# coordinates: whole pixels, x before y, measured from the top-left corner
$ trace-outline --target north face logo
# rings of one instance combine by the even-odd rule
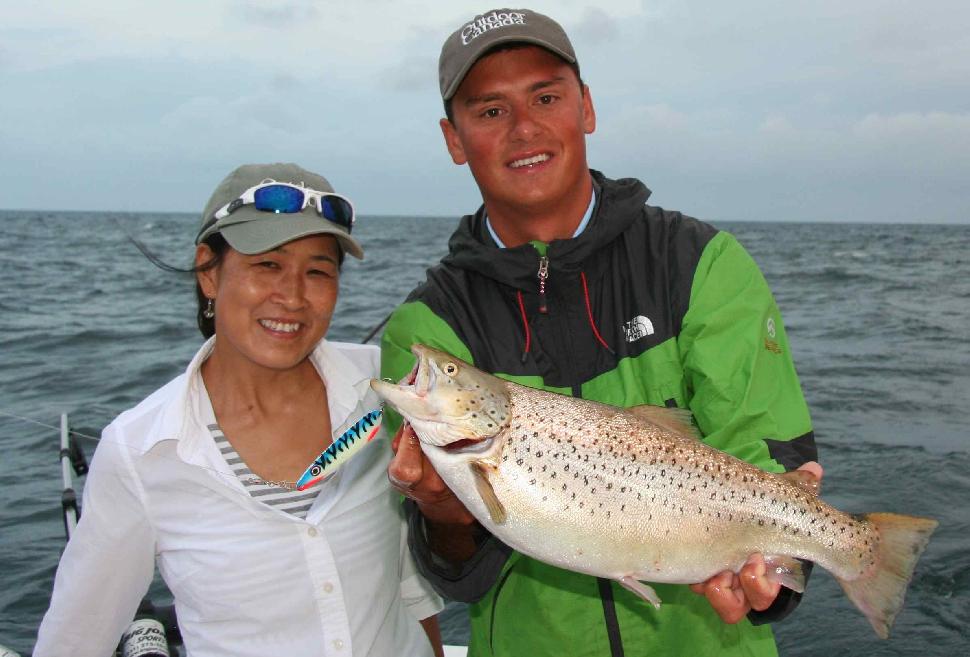
[[[625,333],[627,342],[634,342],[646,336],[654,334],[654,328],[652,322],[645,316],[639,315],[624,324],[623,329]]]

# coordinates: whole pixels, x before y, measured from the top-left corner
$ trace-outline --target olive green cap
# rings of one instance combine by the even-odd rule
[[[266,252],[290,241],[311,235],[322,234],[333,235],[342,249],[359,259],[363,259],[363,250],[347,228],[322,217],[311,204],[297,213],[277,213],[262,211],[249,204],[241,205],[222,218],[215,220],[214,215],[219,209],[237,199],[248,189],[266,181],[289,183],[319,192],[334,192],[333,188],[324,177],[291,163],[247,164],[235,169],[219,184],[206,204],[202,214],[200,231],[195,243],[200,243],[214,233],[220,232],[232,248],[247,255]]]

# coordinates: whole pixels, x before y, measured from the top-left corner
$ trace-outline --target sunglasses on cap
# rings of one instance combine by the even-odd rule
[[[354,207],[347,198],[332,192],[323,192],[292,184],[266,179],[259,184],[247,189],[237,198],[218,209],[199,231],[200,236],[219,221],[245,205],[252,205],[259,211],[290,214],[300,212],[312,203],[321,217],[346,229],[349,235],[355,221]]]

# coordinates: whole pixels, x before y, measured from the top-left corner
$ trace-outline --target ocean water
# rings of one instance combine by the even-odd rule
[[[828,573],[818,570],[798,611],[775,629],[783,655],[964,655],[970,634],[970,243],[970,226],[741,223],[720,225],[736,234],[762,267],[783,312],[804,390],[811,408],[825,476],[823,498],[852,513],[883,510],[936,517],[941,525],[922,559],[890,641],[879,641]],[[171,264],[189,265],[196,222],[194,215],[37,212],[0,212],[0,262],[4,276],[0,309],[0,643],[28,655],[47,601],[64,538],[61,517],[57,425],[60,412],[69,413],[74,429],[96,434],[106,423],[181,371],[202,340],[195,327],[191,278],[158,271],[125,240],[128,230]],[[364,217],[355,229],[369,253],[364,263],[349,259],[343,271],[341,296],[330,338],[359,342],[423,277],[424,269],[443,255],[455,220],[438,218]],[[450,605],[443,620],[446,642],[464,643],[467,629],[461,605]],[[165,602],[164,586],[152,586],[156,602]],[[83,445],[90,456],[96,444],[89,440]]]

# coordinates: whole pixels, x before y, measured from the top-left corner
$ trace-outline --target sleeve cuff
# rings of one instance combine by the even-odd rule
[[[781,621],[794,611],[801,601],[803,594],[784,587],[782,587],[777,597],[770,607],[761,611],[751,610],[746,616],[753,625],[761,625]],[[814,565],[811,561],[801,560],[802,568],[805,579],[806,586]]]
[[[408,523],[408,544],[418,570],[438,593],[448,599],[469,603],[476,602],[486,594],[497,580],[513,550],[493,536],[484,531],[476,553],[466,562],[459,564],[449,563],[433,554],[428,543],[423,517],[414,501],[407,499],[403,504]]]

